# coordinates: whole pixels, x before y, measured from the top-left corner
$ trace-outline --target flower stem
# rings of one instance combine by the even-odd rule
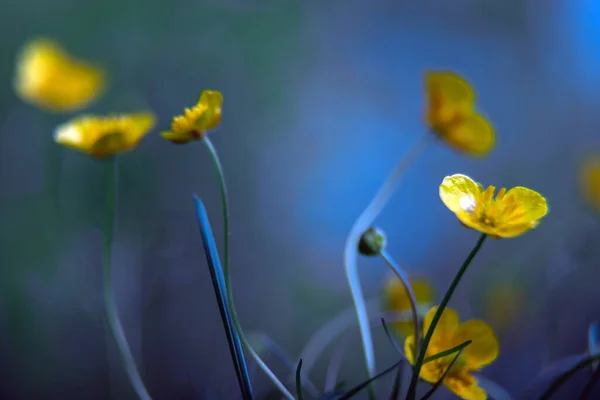
[[[409,298],[413,320],[414,328],[415,345],[416,347],[415,352],[418,352],[420,340],[420,333],[421,331],[416,298],[414,292],[406,274],[385,250],[381,250],[379,254],[393,271],[401,282]]]
[[[288,400],[294,400],[294,396],[290,392],[262,360],[256,351],[251,346],[244,333],[236,313],[233,296],[230,278],[229,251],[229,234],[230,230],[229,221],[229,205],[223,167],[215,147],[206,135],[203,140],[210,154],[215,166],[219,183],[221,197],[224,229],[223,258],[224,262],[223,269],[230,314],[235,329],[238,333],[241,342],[244,349],[249,352],[258,365],[272,382]]]
[[[111,281],[111,266],[112,246],[116,217],[118,173],[117,157],[113,157],[109,162],[107,170],[107,189],[106,187],[107,201],[105,235],[103,265],[103,274],[104,296],[107,320],[112,334],[114,338],[121,356],[123,364],[133,388],[140,400],[151,400],[138,371],[120,320],[114,299]]]
[[[407,393],[406,400],[415,400],[416,396],[416,387],[419,379],[420,371],[424,361],[427,348],[431,340],[434,331],[440,319],[442,314],[455,290],[470,264],[480,249],[487,236],[486,234],[482,234],[477,242],[475,246],[469,254],[452,281],[435,313],[430,325],[426,333],[415,361],[409,387]]]
[[[360,331],[367,372],[369,377],[373,377],[375,373],[375,358],[368,316],[360,282],[357,265],[357,247],[363,232],[370,228],[372,223],[387,204],[400,181],[407,169],[426,148],[432,135],[422,137],[409,151],[387,178],[370,203],[354,223],[346,240],[344,254],[344,262],[347,279],[354,303]],[[370,390],[369,395],[373,398],[372,386],[369,386]]]

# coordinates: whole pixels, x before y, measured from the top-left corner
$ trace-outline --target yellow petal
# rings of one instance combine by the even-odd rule
[[[439,194],[442,201],[450,211],[457,213],[460,211],[470,212],[475,210],[476,202],[479,197],[481,190],[480,186],[477,183],[467,176],[460,174],[456,174],[454,175],[445,177],[439,188]]]
[[[411,365],[414,364],[415,356],[415,339],[414,335],[410,335],[406,337],[404,344],[404,349],[405,355],[407,359]]]
[[[475,157],[482,157],[488,154],[493,148],[495,144],[495,133],[493,127],[485,117],[478,113],[471,113],[453,123],[442,126],[438,128],[437,132],[445,142],[458,151],[463,152]]]
[[[175,144],[185,144],[191,141],[195,140],[195,139],[191,134],[187,133],[177,133],[170,131],[164,131],[160,133],[161,137],[170,141]]]
[[[211,130],[219,124],[221,119],[221,111],[223,100],[223,95],[218,91],[210,90],[206,90],[202,92],[197,105],[201,106],[205,110],[202,114],[200,118],[196,121],[196,125],[203,130]]]
[[[72,112],[87,106],[102,93],[105,85],[105,73],[101,68],[73,57],[60,47],[58,43],[48,39],[38,39],[27,43],[23,48],[17,59],[17,65],[14,82],[15,91],[23,100],[52,112]]]
[[[457,312],[450,308],[445,308],[436,326],[427,350],[428,355],[437,353],[437,352],[445,350],[452,347],[451,341],[455,332],[459,325],[459,318]],[[425,336],[430,326],[438,307],[434,305],[427,313],[423,321],[423,335]]]
[[[142,138],[154,127],[156,123],[156,119],[153,113],[138,113],[136,114],[132,114],[128,116],[130,125],[131,125],[129,129],[124,130],[123,134],[125,138],[126,145],[130,147],[134,147],[138,145]]]
[[[600,159],[596,158],[590,158],[583,163],[580,178],[580,184],[584,199],[591,205],[600,211]]]
[[[469,373],[465,371],[462,371],[458,373],[453,373],[452,376],[448,377],[444,380],[444,383],[448,389],[462,399],[467,400],[487,400],[487,393],[482,388],[478,386],[475,378]]]
[[[411,308],[410,298],[401,281],[395,277],[388,279],[385,285],[383,295],[385,303],[385,309],[397,311],[406,310]],[[426,304],[431,302],[433,297],[432,292],[432,288],[428,280],[420,279],[414,279],[409,281],[418,304]]]
[[[514,202],[514,206],[510,213],[503,218],[503,223],[519,224],[536,221],[540,219],[546,215],[548,211],[548,207],[546,199],[537,192],[527,188],[518,186],[511,189],[507,192],[502,200],[505,203],[509,203]]]
[[[459,325],[454,334],[453,345],[456,346],[468,340],[472,340],[471,344],[464,348],[462,355],[465,361],[465,368],[471,370],[477,370],[493,362],[498,357],[499,351],[499,344],[493,329],[485,322],[481,320],[469,320]]]
[[[443,105],[450,105],[454,110],[458,109],[467,110],[472,108],[475,102],[475,94],[471,86],[463,77],[456,73],[449,71],[435,71],[426,73],[426,92],[428,99],[434,99],[438,96]]]

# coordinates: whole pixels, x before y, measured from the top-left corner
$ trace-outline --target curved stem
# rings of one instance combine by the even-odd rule
[[[363,232],[367,230],[388,202],[401,179],[409,166],[427,147],[431,134],[421,138],[401,161],[387,178],[370,203],[355,222],[349,233],[345,244],[344,261],[346,275],[353,299],[360,330],[366,366],[369,377],[373,377],[375,373],[375,358],[368,316],[360,282],[357,265],[357,247]]]
[[[554,380],[550,386],[537,400],[546,400],[550,399],[555,392],[572,376],[580,370],[592,364],[597,361],[600,361],[600,355],[596,355],[582,360],[574,366],[562,374]]]
[[[415,345],[416,347],[415,352],[419,352],[418,351],[420,340],[420,333],[421,331],[416,298],[407,276],[400,266],[397,264],[385,250],[381,250],[379,254],[393,271],[401,282],[405,290],[408,295],[410,302],[412,315],[413,319],[414,329]]]
[[[115,340],[126,371],[133,388],[140,399],[145,400],[151,400],[138,371],[121,323],[116,305],[114,301],[111,279],[111,261],[113,236],[115,227],[117,195],[118,171],[117,160],[115,156],[113,159],[109,160],[107,182],[107,203],[105,235],[103,262],[103,274],[104,296],[107,318],[111,332]]]
[[[441,302],[437,309],[426,333],[414,364],[413,371],[407,394],[406,400],[414,400],[416,397],[416,388],[421,368],[425,358],[426,351],[432,337],[434,331],[440,319],[442,314],[455,290],[471,262],[481,247],[487,236],[486,234],[482,234],[475,246],[469,254],[452,281]]]
[[[223,267],[226,289],[230,310],[230,315],[234,326],[242,343],[243,348],[248,351],[258,365],[272,382],[288,400],[294,400],[294,396],[290,392],[262,360],[258,354],[252,347],[248,341],[244,333],[236,313],[230,279],[229,250],[229,206],[227,192],[223,167],[215,147],[206,135],[203,140],[213,160],[216,169],[219,182],[222,206],[224,230],[223,257],[224,263]]]

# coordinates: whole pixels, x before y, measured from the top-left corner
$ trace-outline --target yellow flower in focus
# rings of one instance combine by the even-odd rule
[[[22,100],[52,112],[70,112],[82,109],[90,104],[103,92],[105,84],[105,73],[101,68],[75,58],[67,53],[58,43],[48,39],[37,39],[26,44],[18,57],[14,85],[15,91]]]
[[[134,114],[113,115],[105,117],[89,116],[82,116],[74,119],[58,127],[55,132],[54,138],[57,143],[84,153],[99,159],[111,156],[122,152],[126,152],[134,149],[155,124],[155,116],[151,113],[138,113]]]
[[[385,283],[383,294],[384,310],[406,314],[407,321],[390,322],[389,324],[395,332],[405,337],[414,333],[414,325],[412,321],[411,304],[409,296],[400,280],[396,277],[392,276]],[[426,310],[431,304],[433,300],[433,289],[428,280],[422,279],[415,279],[410,281],[417,303],[417,310],[421,317],[426,313],[421,310]]]
[[[469,340],[473,341],[462,352],[444,379],[443,383],[448,389],[461,398],[467,400],[487,400],[487,394],[478,384],[472,372],[477,371],[495,361],[499,353],[499,344],[493,329],[482,320],[469,320],[461,324],[456,311],[446,308],[437,324],[426,352],[425,357],[429,357],[457,346]],[[443,375],[456,355],[455,353],[423,364],[420,374],[421,378],[430,383],[436,383]],[[405,353],[409,363],[414,364],[415,354],[415,338],[413,334],[405,339]],[[425,335],[437,310],[437,306],[429,310],[423,322],[423,335]]]
[[[586,201],[597,210],[600,210],[600,158],[590,158],[583,163],[581,171],[580,182],[583,196]]]
[[[476,97],[473,89],[465,79],[456,73],[445,71],[427,72],[425,79],[427,108],[426,109],[426,121],[431,131],[456,150],[466,153],[472,156],[479,157],[485,156],[495,146],[495,135],[494,130],[487,118],[475,110],[475,103]]]
[[[512,327],[517,321],[520,316],[525,305],[525,299],[523,289],[514,283],[506,282],[496,284],[492,287],[486,290],[484,301],[484,310],[486,317],[496,328],[503,329]]]
[[[221,109],[223,101],[223,97],[220,92],[211,90],[205,90],[202,93],[196,105],[190,108],[186,108],[183,115],[180,115],[173,118],[170,131],[165,131],[161,133],[162,137],[176,144],[184,144],[196,140],[202,139],[208,131],[216,127],[221,122]]]
[[[523,187],[515,187],[507,191],[503,188],[499,190],[494,199],[495,186],[490,186],[485,190],[481,184],[475,182],[465,175],[458,174],[445,177],[439,188],[440,198],[449,210],[455,214],[462,224],[495,238],[501,237],[506,238],[518,236],[535,227],[539,224],[539,220],[547,214],[548,210],[546,199],[533,190]]]

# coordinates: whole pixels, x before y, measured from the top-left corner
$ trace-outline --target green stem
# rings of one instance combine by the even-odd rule
[[[215,147],[206,135],[203,140],[209,152],[215,166],[219,183],[221,197],[224,229],[223,258],[224,261],[223,266],[228,302],[229,300],[230,314],[235,329],[238,333],[241,342],[244,349],[248,351],[258,365],[272,382],[288,400],[294,400],[294,396],[289,392],[285,386],[275,375],[263,361],[258,354],[252,347],[247,339],[239,321],[235,308],[230,278],[229,249],[229,235],[230,230],[229,223],[229,205],[223,167]]]
[[[379,253],[401,282],[409,298],[410,302],[414,326],[415,348],[415,352],[417,352],[419,347],[421,330],[418,312],[417,300],[406,273],[402,269],[384,249]]]
[[[442,314],[455,290],[470,264],[480,249],[487,236],[486,234],[482,234],[474,247],[464,262],[455,276],[449,287],[436,311],[429,327],[426,333],[414,364],[413,371],[407,394],[406,400],[415,400],[416,396],[416,387],[419,379],[420,371],[424,361],[427,348],[431,340],[434,331],[440,319]]]
[[[427,147],[430,142],[431,135],[426,135],[421,138],[409,151],[405,157],[400,161],[384,182],[371,201],[354,223],[346,240],[344,252],[344,264],[348,283],[352,296],[361,336],[363,351],[368,376],[372,377],[376,371],[374,350],[368,315],[359,276],[357,262],[357,249],[362,235],[371,225],[391,198],[397,186],[408,168],[414,161]],[[369,385],[369,398],[374,399],[374,391],[372,385]]]
[[[116,217],[118,170],[117,157],[113,157],[109,162],[107,170],[107,205],[104,250],[103,263],[103,273],[104,295],[107,319],[111,332],[114,338],[124,366],[133,388],[140,399],[145,400],[151,400],[138,371],[121,323],[116,305],[114,301],[113,291],[111,281],[111,266],[112,246]]]

